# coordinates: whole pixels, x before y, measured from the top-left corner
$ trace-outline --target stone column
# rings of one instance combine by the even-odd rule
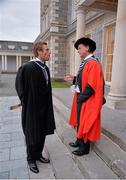
[[[6,70],[5,69],[4,56],[3,54],[2,56],[2,71]]]
[[[19,68],[21,65],[21,56],[19,56]]]
[[[5,71],[7,71],[7,55],[5,55]]]
[[[85,7],[83,6],[78,6],[76,11],[77,19],[76,34],[76,40],[82,37],[84,37],[85,33],[85,22],[86,16]],[[75,51],[75,75],[77,72],[79,67],[81,60],[80,62],[80,57],[77,51]]]
[[[16,56],[16,70],[18,70],[19,66],[19,58],[20,57]]]
[[[126,8],[125,10],[126,4],[126,0],[118,0],[117,20],[116,23],[115,41],[114,50],[113,60],[112,75],[112,76],[110,92],[108,96],[108,105],[113,108],[116,109],[126,109],[126,70],[126,57],[125,59],[126,54],[125,53],[126,49],[125,45],[126,27]]]

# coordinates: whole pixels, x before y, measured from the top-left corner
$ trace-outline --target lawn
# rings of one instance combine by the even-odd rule
[[[52,83],[52,88],[69,88],[69,85],[65,82],[52,81],[51,85]]]

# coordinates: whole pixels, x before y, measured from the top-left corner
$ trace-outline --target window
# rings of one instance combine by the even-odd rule
[[[101,61],[101,57],[102,47],[102,30],[98,28],[96,29],[92,32],[92,38],[96,43],[96,52],[95,50],[94,54],[96,57],[97,58]]]
[[[28,46],[21,46],[21,49],[24,50],[28,50]]]
[[[8,49],[12,49],[11,50],[15,49],[15,45],[8,45]]]
[[[105,66],[105,73],[106,71],[105,76],[106,81],[110,82],[111,80],[112,69],[113,55],[114,46],[115,34],[115,24],[111,25],[106,28],[106,32],[105,45],[106,45],[105,52],[105,63],[106,61]]]

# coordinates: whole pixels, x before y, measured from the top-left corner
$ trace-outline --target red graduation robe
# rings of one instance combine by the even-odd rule
[[[95,141],[100,140],[101,126],[101,111],[103,100],[103,75],[101,65],[99,62],[92,59],[85,64],[85,65],[83,69],[82,76],[82,90],[83,92],[85,88],[88,83],[93,89],[95,93],[85,102],[82,105],[80,115],[80,121],[79,128],[77,134],[77,138],[83,138],[85,142],[90,141]],[[71,125],[75,127],[77,127],[77,93],[75,92],[74,96],[73,101],[70,118],[69,123]]]

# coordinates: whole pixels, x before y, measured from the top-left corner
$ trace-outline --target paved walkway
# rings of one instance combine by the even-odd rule
[[[16,75],[14,74],[1,74],[0,81],[0,97],[12,96],[16,96],[17,94],[16,95],[15,84],[15,79]]]
[[[38,163],[39,169],[40,169],[40,173],[36,175],[29,171],[27,164],[26,157],[26,149],[25,145],[24,136],[22,132],[21,121],[21,116],[20,118],[21,113],[21,109],[20,108],[12,111],[8,109],[11,105],[15,104],[19,101],[17,97],[13,96],[11,97],[1,97],[0,100],[0,179],[29,179],[33,178],[35,179],[39,178],[48,179],[54,179],[54,174],[52,170],[52,166],[50,164],[46,165],[45,165]]]

